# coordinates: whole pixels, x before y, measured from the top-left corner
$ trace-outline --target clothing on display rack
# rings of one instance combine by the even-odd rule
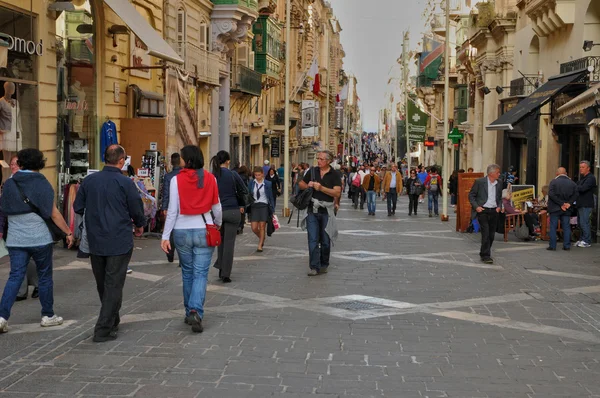
[[[114,144],[118,144],[117,130],[115,123],[108,119],[102,126],[100,134],[100,151],[103,163],[105,161],[104,154],[107,147]]]

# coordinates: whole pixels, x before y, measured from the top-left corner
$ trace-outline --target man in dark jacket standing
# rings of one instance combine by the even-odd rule
[[[85,223],[89,244],[92,268],[101,302],[101,309],[95,328],[93,342],[103,342],[116,339],[118,326],[120,319],[119,315],[127,269],[133,250],[133,224],[135,224],[135,235],[141,236],[146,223],[142,201],[133,181],[120,173],[126,158],[125,149],[118,145],[110,145],[105,152],[105,161],[106,165],[102,171],[87,176],[82,182],[73,205],[74,211],[78,214],[85,214]]]
[[[476,180],[469,194],[469,200],[472,207],[476,214],[481,230],[481,241],[480,256],[482,261],[487,264],[493,264],[493,260],[491,257],[491,249],[495,236],[498,219],[498,213],[500,213],[502,208],[502,187],[498,180],[500,176],[500,165],[492,164],[487,167],[487,176]]]
[[[579,163],[580,178],[577,184],[577,189],[579,196],[576,204],[578,215],[578,223],[581,234],[581,238],[574,246],[585,248],[591,247],[591,222],[590,218],[594,205],[594,194],[596,186],[596,177],[591,173],[590,162],[586,160],[584,160]]]
[[[547,250],[556,250],[558,221],[560,220],[563,232],[563,250],[570,250],[571,243],[570,216],[570,210],[578,196],[577,185],[568,177],[565,167],[560,167],[557,171],[557,176],[550,182],[549,189],[548,212],[550,215],[550,242]]]
[[[168,209],[169,203],[169,193],[170,183],[173,178],[178,175],[182,168],[181,165],[181,158],[179,153],[173,153],[171,156],[171,163],[172,169],[170,173],[165,174],[164,181],[162,189],[162,198],[161,209],[164,221],[166,219],[166,214]],[[167,254],[167,258],[169,262],[173,262],[174,258],[175,246],[173,238],[173,233],[171,233],[170,241],[171,245],[171,250]]]

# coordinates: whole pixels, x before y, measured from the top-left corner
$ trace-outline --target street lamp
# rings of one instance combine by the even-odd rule
[[[594,46],[599,46],[600,44],[600,43],[594,43],[593,41],[589,40],[584,40],[583,49],[586,53],[587,52],[591,51]]]

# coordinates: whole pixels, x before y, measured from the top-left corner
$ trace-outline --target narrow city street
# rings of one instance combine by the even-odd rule
[[[418,217],[407,217],[407,198],[401,196],[396,216],[388,218],[384,203],[379,199],[376,218],[354,209],[344,200],[339,214],[340,232],[329,273],[308,278],[306,234],[295,227],[296,217],[268,239],[263,253],[256,253],[256,240],[248,227],[237,240],[232,284],[221,284],[214,268],[210,272],[204,333],[195,335],[183,321],[181,277],[177,264],[168,264],[155,239],[137,240],[130,274],[127,278],[118,341],[95,344],[90,340],[100,305],[88,261],[76,260],[75,253],[57,249],[55,265],[55,312],[66,319],[62,326],[42,329],[39,325],[39,303],[32,298],[14,305],[8,333],[0,335],[0,397],[71,397],[104,396],[170,397],[372,397],[577,397],[600,396],[600,276],[598,246],[549,253],[545,242],[519,243],[513,235],[505,244],[499,234],[493,248],[494,265],[481,264],[478,254],[479,235],[454,233],[454,220],[446,224],[420,210]],[[0,265],[0,287],[7,280],[8,264]]]

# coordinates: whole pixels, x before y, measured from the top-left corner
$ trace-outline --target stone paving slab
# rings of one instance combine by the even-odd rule
[[[127,277],[119,340],[97,345],[90,340],[99,305],[89,267],[75,258],[74,253],[60,249],[56,251],[55,310],[72,323],[60,330],[38,329],[39,304],[31,299],[15,304],[9,333],[0,336],[0,397],[79,397],[96,396],[173,397],[530,397],[600,397],[600,307],[600,273],[597,247],[564,253],[544,251],[545,242],[494,242],[495,263],[491,268],[478,262],[478,235],[454,233],[452,224],[422,216],[387,217],[381,204],[375,218],[353,209],[344,200],[339,216],[341,236],[334,249],[329,275],[307,278],[306,233],[286,224],[268,240],[264,253],[255,253],[256,239],[248,229],[237,240],[232,284],[218,283],[216,270],[210,269],[204,334],[193,334],[183,322],[180,272],[176,265],[167,263],[155,239],[137,240],[132,267],[137,277]],[[0,287],[7,276],[7,267],[0,265]],[[405,209],[407,200],[401,196],[399,207]],[[18,333],[11,325],[23,325]]]

